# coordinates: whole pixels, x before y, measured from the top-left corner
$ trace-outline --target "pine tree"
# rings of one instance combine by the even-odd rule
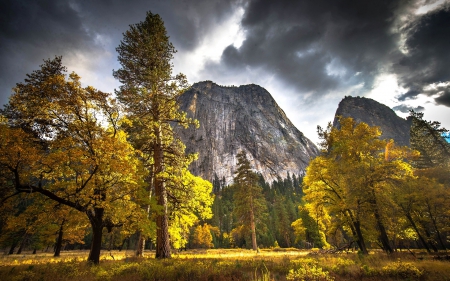
[[[258,250],[256,235],[257,237],[256,226],[265,214],[267,209],[265,200],[262,192],[262,188],[258,185],[259,177],[251,168],[250,163],[244,151],[241,151],[237,156],[237,171],[235,172],[234,183],[236,188],[233,196],[235,205],[234,211],[235,215],[243,227],[250,227],[252,244],[252,249],[256,251]]]
[[[193,159],[184,154],[184,144],[174,135],[173,124],[176,123],[185,127],[196,122],[187,118],[185,113],[180,112],[177,99],[188,87],[186,77],[182,74],[172,75],[172,66],[171,61],[176,50],[170,41],[162,20],[159,15],[148,12],[144,21],[130,26],[129,30],[123,34],[123,39],[116,49],[119,55],[118,59],[122,68],[113,72],[114,77],[119,80],[122,84],[116,93],[120,101],[125,105],[128,116],[132,124],[128,131],[134,147],[141,151],[149,169],[152,169],[153,180],[147,184],[154,186],[158,212],[156,218],[157,231],[156,248],[156,258],[169,258],[171,254],[169,236],[169,210],[168,205],[171,201],[176,203],[180,198],[175,197],[175,191],[171,192],[171,188],[176,189],[181,187],[175,184],[169,184],[173,179],[182,177],[182,172]]]

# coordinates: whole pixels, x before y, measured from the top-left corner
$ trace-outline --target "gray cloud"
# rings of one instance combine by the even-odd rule
[[[307,102],[317,101],[331,92],[346,94],[363,95],[371,90],[378,75],[384,73],[394,73],[407,92],[398,97],[399,101],[413,99],[420,94],[432,95],[438,104],[449,106],[449,85],[441,82],[450,81],[450,41],[448,36],[450,27],[449,1],[437,11],[421,16],[413,13],[421,1],[388,0],[378,1],[337,0],[332,2],[324,0],[309,1],[271,0],[200,0],[194,1],[178,0],[158,1],[137,0],[131,1],[108,0],[96,1],[70,0],[62,1],[30,1],[6,0],[0,2],[0,38],[2,46],[0,50],[0,105],[6,103],[12,87],[45,60],[59,54],[73,62],[81,52],[84,56],[83,67],[110,78],[112,69],[118,67],[115,50],[128,26],[143,20],[149,10],[162,16],[172,41],[180,53],[193,51],[202,44],[206,36],[214,37],[213,30],[240,7],[245,11],[241,24],[245,39],[240,47],[231,45],[224,49],[219,62],[209,61],[202,72],[204,79],[224,77],[223,81],[235,82],[257,77],[266,76],[299,95],[309,93]],[[399,51],[400,39],[405,39],[404,46],[408,51],[407,55]],[[399,15],[411,21],[406,25],[400,24]],[[423,89],[431,83],[440,84],[434,88]]]
[[[422,106],[413,107],[404,105],[400,105],[392,108],[393,110],[398,111],[405,113],[409,113],[410,110],[414,110],[416,112],[420,112],[424,111],[425,108]]]
[[[283,82],[300,94],[311,93],[309,103],[331,92],[347,92],[352,86],[363,85],[350,93],[356,95],[364,95],[372,90],[377,76],[384,73],[393,73],[397,75],[401,86],[409,90],[398,97],[399,101],[416,98],[418,94],[424,93],[423,88],[431,83],[437,83],[450,80],[450,36],[450,14],[447,2],[436,11],[423,15],[414,15],[415,10],[420,6],[421,1],[375,1],[365,1],[343,0],[330,2],[323,0],[310,1],[268,0],[253,0],[248,2],[241,25],[247,36],[241,47],[230,45],[224,50],[220,62],[206,65],[205,73],[233,73],[240,72],[244,76],[249,70],[256,69]],[[436,94],[442,95],[434,100],[439,104],[448,105],[448,95],[441,88],[440,92],[428,90],[425,94],[431,96]],[[399,47],[402,40],[406,39],[403,47],[409,50],[408,54],[402,53]],[[405,18],[409,20],[405,27]]]
[[[0,92],[1,96],[0,101],[2,105],[7,102],[7,98],[11,93],[11,88],[18,82],[24,79],[26,74],[37,68],[41,64],[43,59],[52,58],[56,55],[65,55],[68,51],[76,49],[89,49],[91,46],[91,38],[82,25],[82,20],[66,1],[21,1],[7,0],[0,3],[0,19],[1,23],[0,38],[2,47],[0,49],[0,61],[2,66],[0,69]]]
[[[438,97],[434,100],[439,104],[444,105],[448,107],[450,107],[450,89],[448,89],[443,93]]]
[[[172,42],[180,52],[193,50],[200,44],[203,38],[210,30],[229,16],[241,1],[202,0],[194,1],[177,0],[165,1],[154,0],[150,1],[146,0],[121,1],[117,0],[89,1],[78,0],[54,1],[50,0],[36,1],[5,0],[0,2],[0,22],[2,27],[0,31],[0,62],[3,67],[0,68],[0,107],[7,102],[8,96],[12,93],[11,88],[24,79],[26,74],[38,68],[44,59],[52,58],[56,55],[62,55],[64,65],[69,61],[76,61],[80,55],[84,56],[83,68],[90,68],[92,72],[101,73],[105,76],[111,76],[112,69],[118,67],[115,50],[128,26],[144,20],[147,11],[160,14],[164,21]]]
[[[230,71],[248,68],[261,68],[301,92],[312,92],[317,96],[358,84],[364,83],[363,92],[373,87],[374,79],[391,57],[398,53],[396,44],[400,36],[389,31],[394,22],[395,16],[400,8],[402,1],[334,1],[332,5],[326,0],[308,1],[287,1],[257,0],[249,2],[242,22],[242,27],[248,36],[239,48],[230,45],[224,50],[220,64],[210,64],[208,69],[227,67]]]
[[[435,99],[436,103],[448,106],[450,106],[449,98],[450,88],[449,84],[435,87],[435,89],[429,89],[429,84],[437,84],[450,81],[450,35],[450,6],[448,2],[439,10],[427,14],[408,25],[404,31],[407,37],[405,42],[405,46],[408,52],[394,65],[394,69],[398,76],[401,85],[410,90],[399,98],[402,100],[409,98],[414,98],[421,93],[430,96],[441,95]]]

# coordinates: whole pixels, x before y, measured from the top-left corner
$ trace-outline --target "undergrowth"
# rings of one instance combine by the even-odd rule
[[[105,280],[135,281],[142,280],[197,280],[201,281],[252,280],[270,281],[275,280],[315,280],[319,281],[342,280],[368,280],[372,281],[381,280],[450,280],[450,263],[446,261],[436,261],[426,256],[418,260],[411,255],[403,254],[388,255],[379,252],[364,256],[355,253],[343,254],[336,254],[310,255],[306,252],[296,251],[262,251],[258,254],[245,250],[210,250],[206,251],[190,251],[178,254],[174,254],[174,258],[167,260],[157,260],[153,258],[139,258],[123,256],[120,260],[117,253],[113,261],[105,255],[98,266],[89,265],[84,256],[73,256],[58,259],[50,257],[37,257],[33,259],[32,255],[16,256],[0,256],[0,280],[22,281],[35,280],[45,281],[50,280],[62,281],[71,280],[84,280],[88,281]],[[153,254],[147,253],[148,257]]]

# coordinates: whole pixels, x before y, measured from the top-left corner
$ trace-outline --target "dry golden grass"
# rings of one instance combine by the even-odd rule
[[[388,281],[393,280],[450,280],[450,262],[433,260],[431,256],[423,255],[418,259],[408,253],[398,253],[389,256],[380,252],[373,252],[367,256],[360,255],[356,253],[330,254],[311,254],[311,252],[292,249],[261,250],[259,254],[249,250],[233,249],[216,249],[212,250],[191,250],[172,254],[174,259],[166,260],[157,260],[153,258],[154,252],[146,252],[144,258],[133,258],[133,251],[103,251],[100,266],[91,266],[86,262],[88,251],[73,251],[63,252],[61,257],[55,258],[49,253],[39,253],[35,255],[28,253],[21,255],[0,255],[0,280],[22,281],[29,280],[64,280],[115,280],[126,281],[149,280],[260,280],[378,280]]]

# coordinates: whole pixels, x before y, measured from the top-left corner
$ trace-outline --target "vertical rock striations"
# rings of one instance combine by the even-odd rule
[[[245,151],[254,169],[262,174],[266,181],[270,182],[278,177],[285,178],[288,174],[303,175],[310,159],[316,156],[319,152],[316,146],[297,129],[292,124],[269,93],[262,87],[255,85],[248,85],[236,87],[228,87],[220,86],[210,81],[206,81],[195,84],[179,98],[180,109],[186,112],[188,116],[200,120],[200,129],[191,128],[186,130],[177,130],[180,137],[185,144],[188,153],[199,152],[199,159],[190,165],[191,172],[211,181],[216,176],[220,179],[224,178],[227,184],[232,182],[237,161],[236,156],[241,150]]]
[[[396,115],[394,111],[385,105],[371,99],[362,97],[356,97],[346,96],[339,104],[338,108],[335,115],[333,126],[338,126],[337,120],[337,116],[351,117],[357,121],[366,123],[371,126],[376,126],[380,127],[382,134],[381,138],[386,139],[393,139],[399,145],[409,145],[411,121],[407,119],[404,119]]]

